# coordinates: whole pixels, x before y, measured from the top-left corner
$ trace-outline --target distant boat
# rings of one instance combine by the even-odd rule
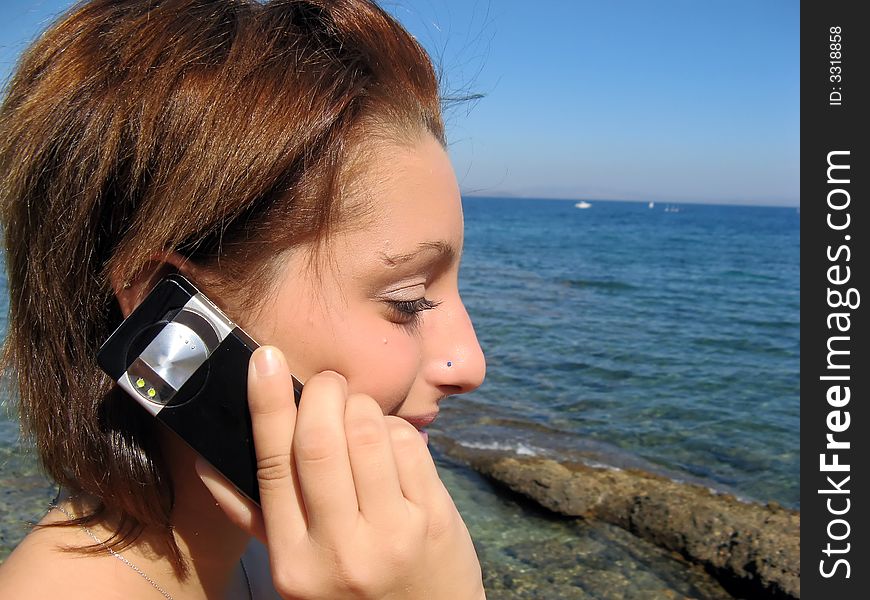
[[[680,209],[681,208],[669,205],[665,207],[665,212],[672,212],[677,213],[675,212],[680,212]]]
[[[652,201],[650,201],[648,206],[649,206],[650,209],[653,209],[654,207],[654,202]]]
[[[585,201],[582,201],[575,204],[575,207],[581,209],[587,209],[593,206],[589,203]]]

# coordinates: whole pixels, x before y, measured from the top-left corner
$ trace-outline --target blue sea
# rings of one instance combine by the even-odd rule
[[[713,205],[591,201],[588,209],[578,209],[572,201],[483,198],[464,199],[466,234],[460,288],[487,358],[488,371],[485,385],[469,396],[452,400],[457,418],[441,426],[461,428],[457,436],[474,445],[507,445],[526,453],[560,455],[579,453],[607,464],[644,466],[752,499],[799,508],[799,467],[800,215],[796,209]]]
[[[795,208],[779,208],[595,201],[582,210],[573,201],[464,197],[466,235],[459,286],[487,358],[487,379],[479,391],[447,400],[430,432],[435,446],[438,436],[448,436],[464,445],[608,465],[637,467],[733,493],[745,499],[799,507],[799,343],[800,339],[799,214]],[[706,596],[695,588],[693,571],[665,554],[612,527],[554,521],[514,502],[477,475],[439,455],[438,464],[477,544],[484,570],[503,593],[518,589],[516,597],[549,597],[564,578],[561,598]],[[33,458],[18,446],[15,423],[0,416],[0,476],[7,510],[28,515],[27,506],[44,506],[50,491],[33,472]],[[578,572],[558,568],[546,575],[528,559],[528,547],[544,548],[553,541],[587,558]],[[7,527],[0,532],[0,559],[21,535]],[[5,273],[0,283],[0,327],[6,329]]]

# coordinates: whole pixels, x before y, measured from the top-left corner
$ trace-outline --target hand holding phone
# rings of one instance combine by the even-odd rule
[[[204,463],[196,464],[202,479],[231,521],[267,544],[275,587],[284,598],[362,598],[478,600],[485,598],[478,559],[467,530],[437,471],[424,441],[414,427],[399,417],[383,415],[377,402],[366,394],[349,393],[345,378],[330,370],[308,378],[297,409],[285,359],[277,348],[262,347],[253,354],[248,375],[248,395],[256,452],[261,510],[233,489],[219,474]]]

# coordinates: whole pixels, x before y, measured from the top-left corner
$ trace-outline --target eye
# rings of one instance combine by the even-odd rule
[[[390,317],[395,323],[405,325],[416,325],[419,319],[420,314],[424,311],[433,309],[440,305],[440,302],[430,300],[426,298],[418,298],[420,299],[405,301],[390,300],[386,301],[391,313]]]

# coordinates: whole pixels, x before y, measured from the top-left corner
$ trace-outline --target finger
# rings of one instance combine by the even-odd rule
[[[257,349],[252,355],[248,379],[248,397],[257,463],[257,475],[263,519],[270,550],[290,548],[294,542],[304,536],[306,531],[306,518],[298,483],[295,478],[291,450],[296,420],[296,410],[289,370],[282,354],[276,347],[264,346]]]
[[[293,443],[293,455],[309,525],[309,535],[324,540],[337,540],[349,530],[359,516],[359,510],[347,448],[344,423],[344,416],[347,394],[347,383],[344,377],[332,371],[325,371],[306,380],[299,406]]]
[[[353,394],[348,398],[345,413],[345,426],[348,451],[360,513],[369,523],[380,524],[394,523],[408,509],[400,485],[388,429],[385,418],[380,407],[371,397],[361,394]]]
[[[413,504],[430,506],[435,501],[442,500],[447,491],[437,472],[434,462],[425,443],[417,429],[401,418],[388,415],[385,419],[390,435],[401,489],[404,497]]]
[[[203,458],[197,457],[195,468],[199,476],[219,506],[234,525],[265,543],[266,535],[261,509],[252,501],[237,491],[234,486]]]

